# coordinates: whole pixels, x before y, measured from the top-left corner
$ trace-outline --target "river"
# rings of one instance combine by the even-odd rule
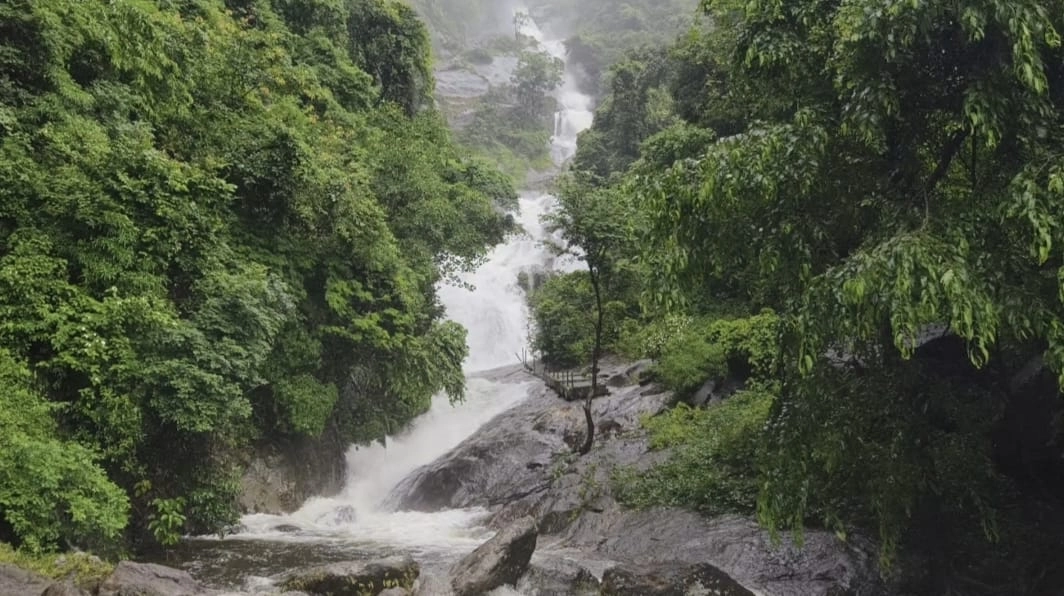
[[[518,273],[536,270],[574,268],[574,262],[557,263],[544,242],[549,238],[540,218],[552,209],[555,198],[546,192],[524,191],[520,193],[518,221],[525,231],[492,250],[483,266],[461,277],[473,290],[460,286],[440,286],[439,294],[448,316],[468,329],[467,390],[464,401],[452,406],[443,395],[434,398],[430,411],[415,420],[405,433],[386,439],[386,446],[352,447],[347,454],[347,484],[337,496],[312,498],[291,515],[246,515],[241,521],[241,532],[224,538],[201,537],[184,540],[167,562],[180,565],[208,585],[237,594],[267,594],[275,591],[273,578],[290,569],[327,562],[410,554],[422,565],[422,576],[442,576],[452,563],[492,536],[482,524],[487,512],[479,508],[425,513],[393,511],[387,501],[388,492],[410,473],[447,452],[496,415],[520,403],[527,395],[532,383],[487,379],[483,372],[512,364],[528,344],[528,314],[523,292],[517,283]],[[558,169],[574,155],[578,134],[592,124],[592,98],[581,92],[567,65],[563,84],[554,92],[560,108],[555,117],[550,153]],[[547,38],[534,22],[525,23],[522,33],[536,40],[544,50],[565,61],[563,40]],[[495,595],[520,593],[503,587]]]

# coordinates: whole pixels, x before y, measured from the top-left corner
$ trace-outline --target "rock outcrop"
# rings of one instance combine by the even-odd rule
[[[536,545],[538,533],[535,520],[529,516],[517,520],[459,561],[452,571],[451,585],[456,596],[478,596],[504,585],[514,585],[527,569]]]
[[[0,563],[0,594],[5,595],[9,594],[13,595],[20,594],[35,595],[40,594],[52,584],[52,580],[13,565]]]
[[[729,576],[713,566],[704,563],[692,565],[680,563],[663,563],[655,565],[631,565],[614,567],[606,571],[603,577],[601,592],[603,596],[755,596],[752,592],[743,587]]]
[[[573,558],[612,562],[595,575],[614,567],[612,586],[622,579],[650,581],[656,573],[680,586],[685,578],[709,574],[737,594],[744,590],[771,596],[826,596],[840,591],[864,594],[884,593],[875,565],[875,546],[853,539],[845,543],[829,532],[807,530],[802,549],[785,540],[778,544],[752,520],[735,514],[708,519],[688,510],[660,508],[643,511],[622,508],[611,493],[612,474],[620,468],[639,471],[660,462],[666,454],[651,451],[639,418],[662,411],[673,397],[653,387],[628,384],[593,402],[595,421],[611,421],[612,431],[599,434],[590,454],[579,458],[572,453],[582,434],[584,421],[579,404],[566,403],[542,389],[516,407],[494,419],[449,453],[413,474],[393,491],[391,499],[398,509],[436,510],[448,508],[485,507],[493,512],[488,524],[499,529],[527,516],[537,519],[542,549],[577,553]],[[565,575],[544,569],[538,580],[566,583]],[[603,368],[609,379],[624,374],[630,367],[619,364]],[[630,566],[649,563],[650,570]]]
[[[564,402],[542,387],[518,406],[499,415],[446,455],[413,473],[394,489],[389,499],[396,510],[433,511],[456,508],[477,507],[502,508],[505,512],[498,516],[493,526],[500,527],[527,514],[542,519],[547,512],[533,505],[562,495],[563,507],[570,505],[570,491],[555,491],[562,476],[569,475],[581,483],[591,467],[607,471],[617,465],[632,465],[645,458],[647,463],[661,459],[655,454],[647,454],[646,442],[641,436],[629,441],[622,433],[614,432],[596,442],[595,449],[589,457],[574,459],[571,454],[582,442],[585,424],[581,404]],[[671,396],[659,391],[648,392],[635,385],[593,401],[593,415],[597,421],[612,420],[615,429],[638,429],[641,415],[661,412]],[[509,369],[501,369],[496,374],[504,376]]]
[[[569,558],[552,554],[535,553],[526,573],[519,580],[517,587],[520,592],[532,596],[555,596],[559,595],[576,596],[600,596],[600,581],[593,572],[583,565]]]
[[[346,443],[330,436],[328,432],[320,438],[295,439],[282,443],[263,444],[256,447],[245,465],[238,502],[242,512],[249,513],[283,514],[294,512],[311,496],[336,494],[343,488],[346,471]]]
[[[363,596],[367,594],[375,595],[393,588],[411,590],[419,575],[420,569],[417,563],[409,557],[394,557],[380,560],[343,562],[320,566],[293,572],[279,584],[285,590],[305,592],[312,595],[333,596]]]
[[[156,564],[122,561],[116,567],[114,571],[101,585],[98,591],[98,596],[198,596],[213,593],[184,571]]]
[[[88,596],[88,592],[83,590],[70,581],[54,583],[44,590],[40,596]]]

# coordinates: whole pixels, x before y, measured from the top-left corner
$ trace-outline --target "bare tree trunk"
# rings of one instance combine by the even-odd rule
[[[591,411],[592,401],[597,393],[599,366],[601,351],[602,332],[604,316],[601,297],[599,273],[589,264],[589,274],[595,297],[596,312],[595,335],[592,356],[591,379],[591,386],[585,399],[583,407],[587,428],[586,439],[579,452],[583,456],[590,451],[593,443],[595,428]]]

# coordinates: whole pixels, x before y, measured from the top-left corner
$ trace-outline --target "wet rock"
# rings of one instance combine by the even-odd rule
[[[621,424],[612,419],[605,419],[598,422],[596,426],[596,432],[600,437],[604,437],[622,432],[623,428]]]
[[[410,475],[393,490],[389,500],[397,510],[435,511],[452,508],[495,507],[524,510],[502,516],[509,521],[526,514],[530,505],[555,489],[557,477],[563,470],[562,460],[581,444],[585,430],[582,404],[561,402],[541,386],[520,405],[496,417],[446,455]],[[659,413],[668,403],[668,394],[638,395],[639,387],[632,386],[593,401],[593,415],[597,421],[611,420],[623,429],[638,428],[641,415]],[[629,453],[617,453],[616,447],[609,447],[607,452],[595,451],[586,461],[599,461],[601,467],[632,463],[647,452],[644,445]],[[596,441],[596,448],[613,443],[615,439],[608,441]]]
[[[27,594],[39,594],[52,584],[52,580],[10,564],[0,564],[0,594],[6,595]]]
[[[345,480],[347,443],[331,427],[319,438],[300,438],[281,443],[269,443],[256,446],[245,462],[238,502],[242,512],[251,513],[283,514],[295,511],[310,497],[334,495],[342,489]]]
[[[718,384],[716,379],[710,379],[705,382],[694,394],[688,401],[689,404],[696,407],[701,407],[709,403],[714,394]]]
[[[708,564],[723,572],[747,589],[769,596],[826,596],[841,590],[864,594],[876,594],[882,591],[874,559],[875,548],[858,540],[846,544],[829,532],[806,530],[801,548],[785,540],[777,546],[769,534],[750,519],[736,515],[707,518],[685,510],[662,508],[640,511],[624,510],[614,503],[598,515],[582,515],[567,528],[560,543],[564,547],[596,553],[602,557],[628,564]]]
[[[296,533],[301,531],[301,527],[291,524],[281,524],[271,528],[275,531],[285,533]]]
[[[639,421],[641,417],[662,412],[673,397],[652,386],[628,385],[592,403],[594,418],[602,427],[589,455],[576,456],[564,439],[571,434],[582,437],[584,420],[580,405],[557,400],[543,388],[536,389],[522,404],[492,420],[452,451],[413,474],[393,492],[393,502],[432,509],[482,506],[493,510],[488,526],[499,529],[527,516],[537,519],[539,534],[553,537],[551,550],[575,553],[581,563],[589,559],[610,563],[596,569],[597,576],[610,567],[644,564],[671,564],[687,569],[704,564],[721,571],[745,589],[767,596],[826,596],[840,592],[870,595],[884,593],[875,562],[875,547],[852,537],[845,544],[829,532],[806,530],[803,549],[785,541],[779,546],[753,520],[735,515],[708,519],[690,511],[663,508],[640,511],[625,510],[613,497],[611,478],[619,468],[639,472],[665,460],[667,452],[649,450],[649,440]],[[621,363],[603,368],[611,376],[631,366]],[[519,373],[501,370],[493,373],[498,379]],[[616,423],[624,432],[601,432]],[[440,592],[422,591],[437,596]]]
[[[618,388],[636,384],[644,384],[645,377],[654,363],[650,360],[642,360],[630,365],[621,367],[617,371],[612,373],[607,377],[606,384],[610,387]]]
[[[453,569],[451,584],[456,596],[477,596],[504,585],[515,584],[527,569],[536,545],[538,533],[535,520],[529,516],[518,520],[498,533],[460,561]]]
[[[389,499],[395,509],[432,512],[445,509],[501,505],[547,489],[549,482],[548,468],[552,461],[551,454],[570,451],[560,435],[534,429],[532,424],[538,409],[522,404],[490,421],[475,434],[443,457],[411,474],[393,490]],[[537,394],[536,399],[547,397]]]
[[[475,72],[463,69],[454,68],[446,70],[438,70],[435,74],[437,95],[447,98],[475,98],[486,94],[490,88],[490,84],[486,78]]]
[[[707,564],[686,565],[681,563],[665,563],[654,565],[638,565],[614,567],[606,571],[603,577],[601,592],[602,596],[753,596],[753,592],[745,588],[719,569]]]
[[[624,374],[633,382],[640,384],[644,384],[645,380],[653,365],[653,361],[648,359],[638,361],[626,368]]]
[[[376,594],[391,588],[402,588],[408,590],[412,587],[420,572],[418,564],[409,557],[394,557],[371,561],[356,561],[336,563],[294,572],[281,582],[281,587],[286,590],[302,591],[314,595],[343,596],[361,596],[367,593]]]
[[[101,585],[98,591],[98,596],[191,596],[212,593],[184,571],[156,564],[122,561],[116,567],[114,571]]]
[[[75,585],[70,581],[54,583],[42,592],[40,596],[88,596],[88,593]]]
[[[554,556],[542,556],[537,553],[533,557],[527,572],[522,576],[517,585],[519,592],[531,596],[554,596],[564,594],[570,596],[597,596],[599,592],[600,582],[590,570],[573,560]]]

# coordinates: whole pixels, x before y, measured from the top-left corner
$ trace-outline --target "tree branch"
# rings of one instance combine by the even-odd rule
[[[923,192],[925,217],[924,222],[925,226],[929,218],[929,199],[931,194],[946,175],[954,159],[960,151],[964,142],[968,136],[968,132],[965,128],[954,133],[943,147],[940,153],[936,168],[928,179]]]

